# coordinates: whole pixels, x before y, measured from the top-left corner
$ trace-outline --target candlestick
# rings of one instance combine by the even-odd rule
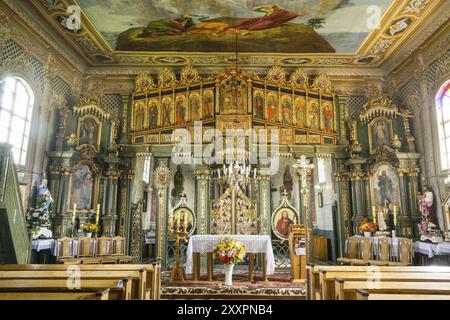
[[[397,224],[397,206],[394,205],[393,209],[394,213],[394,226],[398,225]]]
[[[377,222],[376,217],[376,207],[374,206],[372,206],[373,216],[373,222],[376,223]]]
[[[96,223],[98,226],[99,220],[100,208],[100,204],[97,205],[96,219]]]
[[[254,179],[256,179],[257,171],[256,167],[254,170]]]
[[[74,225],[75,224],[76,212],[77,205],[75,202],[73,210],[72,224]]]

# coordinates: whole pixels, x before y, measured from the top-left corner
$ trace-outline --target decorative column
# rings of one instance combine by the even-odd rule
[[[121,95],[122,99],[122,111],[120,121],[121,119],[121,133],[120,144],[126,144],[130,143],[128,135],[129,131],[128,128],[129,126],[128,117],[130,106],[130,95],[128,94],[123,94]]]
[[[270,196],[271,194],[270,189],[270,185],[271,175],[264,175],[260,172],[257,178],[258,188],[258,199],[259,197],[258,214],[260,223],[259,224],[259,234],[264,235],[271,235],[271,217]]]
[[[337,184],[337,193],[339,201],[338,202],[338,211],[339,215],[338,224],[338,247],[339,251],[338,253],[342,256],[344,255],[345,247],[345,240],[352,235],[352,221],[350,203],[350,188],[349,183],[350,179],[350,175],[346,168],[346,167],[342,160],[338,160],[338,171],[335,175]]]
[[[58,196],[55,200],[55,205],[56,215],[54,221],[54,236],[59,237],[70,236],[72,228],[73,228],[72,219],[73,212],[68,208],[69,186],[69,178],[72,171],[72,167],[57,167],[53,172],[54,176],[59,177],[57,185],[58,185],[58,190],[55,194]]]
[[[350,168],[350,174],[351,188],[353,208],[353,214],[352,218],[353,226],[353,234],[357,234],[360,221],[365,217],[367,217],[366,198],[367,191],[365,185],[366,185],[365,174],[362,169],[362,165],[366,163],[366,159],[362,158],[356,158],[354,159],[349,159],[346,163]]]
[[[161,267],[166,270],[167,266],[167,258],[166,260],[168,243],[167,238],[167,231],[168,201],[168,192],[170,171],[168,167],[169,159],[157,159],[157,167],[154,171],[154,175],[153,180],[155,187],[158,191],[158,199],[156,223],[156,256],[161,262]]]
[[[108,164],[108,168],[103,177],[104,183],[102,205],[101,215],[102,225],[102,236],[114,236],[116,233],[117,209],[118,180],[120,175],[120,171],[118,169],[119,158],[112,156],[108,156],[103,159]]]
[[[201,166],[195,171],[197,179],[197,216],[197,234],[202,235],[209,234],[209,225],[208,221],[210,210],[210,196],[209,192],[210,188],[210,175],[211,173],[209,168],[205,166]]]

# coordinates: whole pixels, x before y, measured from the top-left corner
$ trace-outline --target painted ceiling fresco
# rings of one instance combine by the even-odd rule
[[[354,53],[364,41],[372,30],[374,18],[381,17],[391,4],[392,0],[282,0],[270,2],[266,0],[100,0],[77,0],[80,6],[113,50],[122,51],[173,52],[234,52],[237,44],[239,52],[272,53]]]

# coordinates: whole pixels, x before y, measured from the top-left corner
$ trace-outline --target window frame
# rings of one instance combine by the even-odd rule
[[[5,88],[5,84],[8,79],[15,79],[15,85],[13,93],[12,107],[13,109],[17,99],[17,94],[18,82],[22,85],[28,94],[27,103],[27,108],[25,117],[19,115],[14,112],[14,109],[9,110],[0,105],[0,110],[4,110],[9,113],[10,117],[8,129],[8,136],[5,142],[11,145],[12,149],[17,147],[8,142],[11,133],[18,133],[12,130],[12,122],[14,117],[24,120],[24,128],[21,134],[22,136],[22,141],[19,149],[21,154],[18,160],[14,159],[16,167],[20,170],[26,170],[30,164],[31,155],[34,151],[33,143],[34,139],[33,136],[36,113],[36,109],[37,97],[29,81],[21,75],[15,74],[6,74],[3,78],[0,84],[0,104],[3,99]],[[27,146],[24,145],[25,137],[27,137]],[[28,133],[26,131],[28,123]],[[31,99],[33,103],[29,103]]]
[[[448,134],[446,134],[445,129],[445,125],[450,123],[450,117],[445,121],[443,114],[444,102],[443,100],[446,95],[450,100],[450,94],[446,94],[450,89],[450,80],[447,80],[440,86],[435,96],[434,111],[434,120],[436,137],[435,141],[437,149],[437,152],[435,160],[438,165],[438,169],[439,175],[445,175],[450,173],[450,151],[447,147],[447,141],[450,146],[450,128]],[[447,163],[446,167],[443,167],[443,148],[445,148],[445,158]],[[449,105],[450,108],[450,102]]]

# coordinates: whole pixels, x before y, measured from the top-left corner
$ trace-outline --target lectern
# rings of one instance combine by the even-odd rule
[[[289,244],[291,263],[291,278],[292,282],[306,282],[306,269],[308,249],[306,230],[304,225],[300,225],[291,224],[289,227]]]

